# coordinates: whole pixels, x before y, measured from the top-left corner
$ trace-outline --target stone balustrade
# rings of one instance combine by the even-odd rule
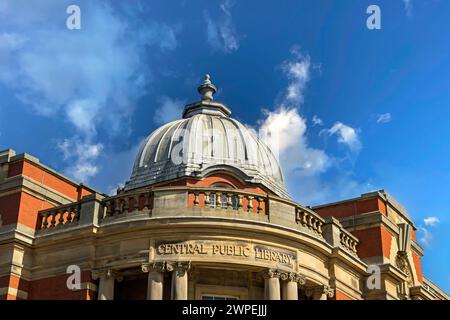
[[[340,246],[345,250],[355,255],[357,254],[357,250],[356,246],[358,245],[358,239],[345,229],[341,228],[340,233]]]
[[[39,212],[39,216],[38,229],[42,230],[45,229],[60,228],[64,226],[68,226],[77,224],[80,219],[80,202],[77,202],[69,204],[44,210]]]
[[[49,230],[54,228],[87,225],[92,225],[96,226],[107,223],[111,219],[133,216],[133,220],[140,217],[168,217],[192,215],[218,216],[236,218],[242,214],[242,218],[252,219],[298,229],[326,241],[334,247],[338,247],[353,255],[357,254],[358,239],[342,227],[338,220],[330,217],[324,218],[308,208],[287,199],[239,190],[209,187],[190,187],[180,186],[174,187],[146,188],[105,198],[104,196],[97,194],[87,195],[77,202],[45,210],[39,212],[38,230]]]
[[[256,193],[250,193],[232,189],[216,188],[189,188],[188,193],[188,208],[213,208],[221,210],[232,210],[256,213],[262,215],[267,215],[267,200],[266,196]]]
[[[151,213],[153,206],[153,191],[147,189],[136,192],[121,194],[103,199],[101,208],[100,209],[99,220],[101,221],[113,217],[117,218],[117,217],[126,215],[126,214],[139,212],[144,213],[151,215]]]
[[[320,217],[320,216],[313,212],[297,206],[296,211],[296,219],[297,223],[298,223],[320,236],[322,236],[323,231],[322,228],[324,223],[324,219]]]

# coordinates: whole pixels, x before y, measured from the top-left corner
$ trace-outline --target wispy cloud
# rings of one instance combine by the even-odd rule
[[[209,44],[213,50],[228,53],[238,50],[240,44],[240,40],[238,34],[234,25],[231,11],[234,4],[231,0],[225,0],[220,5],[220,14],[216,17],[212,18],[207,10],[204,11],[204,16],[207,26],[207,39]]]
[[[424,219],[424,222],[426,226],[435,226],[440,223],[440,221],[438,217],[432,216],[430,217],[428,217]]]
[[[160,105],[155,109],[154,118],[154,123],[161,125],[180,118],[186,101],[182,100],[174,99],[164,96],[159,99]]]
[[[311,60],[309,55],[304,55],[300,50],[299,46],[294,46],[291,50],[291,54],[292,58],[283,62],[281,66],[282,69],[289,82],[284,94],[283,101],[280,103],[285,106],[293,106],[297,107],[304,102],[304,92],[307,84],[310,79],[311,65]]]
[[[353,128],[340,122],[336,122],[331,128],[327,130],[329,135],[336,135],[338,142],[345,145],[349,147],[351,151],[355,152],[359,152],[362,146],[357,131]]]
[[[413,9],[413,5],[412,0],[402,0],[404,5],[405,12],[407,16],[408,17],[412,17]]]
[[[323,126],[323,120],[316,115],[314,115],[312,119],[313,125],[314,126],[318,125],[319,126]]]
[[[103,145],[99,143],[93,144],[82,140],[78,137],[74,137],[70,139],[66,139],[58,143],[58,148],[63,154],[63,159],[71,163],[64,171],[65,173],[78,181],[86,183],[90,178],[98,173],[100,166],[96,164],[96,161],[99,157],[103,149]]]
[[[385,114],[381,114],[377,115],[377,119],[376,122],[380,124],[388,123],[392,121],[392,117],[391,113],[383,113]]]
[[[419,239],[420,242],[429,247],[433,246],[432,245],[433,235],[430,228],[433,228],[437,226],[440,222],[439,218],[434,216],[430,216],[423,219],[425,226],[419,226],[418,229],[421,234],[421,236]]]
[[[429,247],[431,247],[433,237],[431,232],[426,228],[422,227],[418,227],[418,229],[421,233],[422,235],[419,240],[420,242]]]

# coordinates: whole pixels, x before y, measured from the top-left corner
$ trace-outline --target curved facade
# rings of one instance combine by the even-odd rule
[[[423,250],[415,239],[415,226],[405,208],[383,190],[365,194],[357,198],[314,207],[306,207],[289,199],[284,187],[280,168],[271,151],[244,127],[230,117],[231,112],[225,105],[212,101],[215,88],[207,77],[199,89],[202,101],[186,106],[182,119],[163,126],[150,135],[141,146],[130,180],[115,196],[107,196],[70,180],[26,154],[16,155],[11,149],[0,153],[0,285],[0,298],[15,299],[271,299],[302,300],[423,299],[448,299],[448,295],[422,275],[421,264]],[[181,162],[174,162],[172,155],[179,137],[182,141]],[[202,138],[212,142],[212,148],[202,148]],[[190,134],[176,132],[181,129],[189,129]]]

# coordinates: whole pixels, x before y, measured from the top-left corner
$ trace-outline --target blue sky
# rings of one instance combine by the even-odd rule
[[[210,73],[219,91],[215,98],[229,105],[235,118],[256,130],[264,128],[281,134],[280,157],[289,190],[293,198],[307,205],[353,197],[365,192],[384,188],[404,204],[417,224],[419,241],[426,250],[423,269],[431,279],[450,292],[450,239],[447,232],[450,226],[450,151],[448,145],[450,134],[450,39],[447,34],[450,2],[441,0],[331,1],[281,1],[275,5],[267,1],[120,1],[42,1],[0,0],[0,149],[10,148],[36,156],[44,163],[77,180],[84,181],[104,192],[110,192],[127,179],[140,141],[162,123],[178,118],[184,104],[198,100],[196,89],[205,72]],[[75,3],[81,7],[81,30],[68,30],[66,7]],[[381,7],[381,30],[368,30],[366,9],[372,3]]]

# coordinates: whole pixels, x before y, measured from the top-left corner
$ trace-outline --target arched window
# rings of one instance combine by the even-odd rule
[[[222,192],[221,195],[220,199],[221,207],[225,209],[227,208],[228,196],[226,192]],[[210,207],[212,208],[216,208],[218,200],[217,197],[216,193],[211,193],[210,196]],[[212,187],[226,189],[234,189],[231,185],[224,183],[216,183],[210,186]],[[233,194],[232,196],[231,194],[231,201],[232,209],[237,210],[238,208],[238,196]]]

